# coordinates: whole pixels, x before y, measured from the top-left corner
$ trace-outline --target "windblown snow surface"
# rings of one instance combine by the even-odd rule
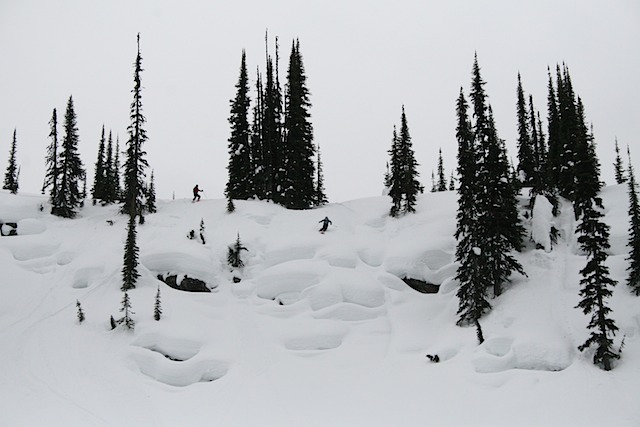
[[[625,286],[628,224],[626,186],[611,186],[603,191],[607,222],[611,225],[611,249],[608,264],[618,284],[609,302],[620,330],[615,345],[625,336],[624,356],[609,373],[592,364],[593,351],[578,352],[577,347],[587,339],[587,316],[577,309],[580,272],[586,259],[577,248],[572,212],[564,206],[560,217],[547,217],[541,201],[535,223],[522,217],[530,235],[538,236],[540,250],[531,242],[518,257],[528,276],[516,275],[500,297],[492,300],[493,310],[481,320],[486,341],[478,346],[474,329],[456,326],[458,302],[454,263],[456,196],[453,192],[425,194],[418,200],[417,213],[397,219],[388,217],[388,197],[362,199],[306,211],[292,211],[261,201],[237,201],[234,214],[225,214],[225,200],[163,201],[138,229],[140,281],[130,293],[136,330],[109,329],[109,316],[120,317],[123,255],[127,221],[116,206],[86,206],[73,221],[50,216],[44,196],[0,194],[0,220],[17,223],[18,236],[0,237],[0,426],[604,426],[640,426],[640,300]],[[168,287],[156,277],[169,273],[201,279],[212,289],[212,293],[190,293]],[[227,249],[239,235],[247,251],[241,252],[246,265],[242,271],[231,272],[226,265]],[[405,285],[401,277],[421,279],[440,286],[437,294],[422,294]],[[551,249],[543,231],[553,225],[560,231],[559,242]],[[160,288],[163,314],[160,322],[153,320],[154,296]],[[206,243],[186,238],[191,229],[197,232],[203,219]],[[319,220],[327,216],[334,222],[325,235],[318,234]],[[80,325],[76,319],[76,300],[81,302],[87,320]],[[438,355],[440,363],[432,363],[426,355]]]

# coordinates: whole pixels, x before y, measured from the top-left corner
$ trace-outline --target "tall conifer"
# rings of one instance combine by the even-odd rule
[[[615,151],[616,155],[614,164],[615,178],[616,183],[619,184],[626,183],[627,179],[625,175],[624,166],[620,156],[620,152],[617,138],[615,138]]]
[[[105,152],[105,129],[103,124],[98,149],[97,160],[95,166],[93,186],[91,192],[94,205],[97,200],[104,200],[106,195],[107,175]]]
[[[629,165],[628,170],[628,188],[629,208],[628,212],[630,217],[628,246],[630,250],[627,260],[629,261],[628,271],[627,284],[635,295],[640,296],[640,204],[638,196],[637,184],[631,160],[630,151],[627,147]]]
[[[518,138],[517,142],[518,152],[518,167],[517,167],[519,178],[524,186],[532,186],[534,179],[535,169],[534,154],[533,149],[534,145],[531,134],[532,132],[528,118],[525,98],[521,80],[521,76],[519,72],[517,78],[518,83],[517,88],[517,118]]]
[[[57,198],[59,172],[58,157],[58,143],[57,120],[57,112],[55,108],[53,110],[52,117],[49,122],[50,128],[50,132],[49,137],[51,138],[51,142],[47,148],[47,153],[45,158],[46,168],[45,177],[42,190],[42,194],[44,194],[47,187],[51,187],[49,199],[50,203],[54,203]]]
[[[438,192],[447,191],[447,182],[444,169],[443,161],[442,152],[441,148],[439,148],[438,161],[438,176],[437,187],[436,187]]]
[[[9,190],[11,194],[17,194],[19,186],[18,182],[18,178],[19,170],[17,164],[16,155],[17,139],[16,134],[16,130],[14,129],[12,142],[11,147],[9,154],[9,159],[7,169],[5,175],[3,189]]]

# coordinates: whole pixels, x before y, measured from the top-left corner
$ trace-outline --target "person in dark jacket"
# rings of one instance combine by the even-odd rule
[[[327,229],[329,224],[333,224],[332,223],[327,216],[325,218],[318,222],[323,224],[321,230],[320,228],[320,233],[324,233]]]
[[[199,202],[201,197],[199,193],[203,191],[204,190],[200,190],[197,184],[196,185],[193,189],[193,194],[194,196],[192,201],[196,202],[196,198]]]

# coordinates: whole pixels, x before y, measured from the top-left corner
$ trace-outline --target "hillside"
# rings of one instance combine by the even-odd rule
[[[0,288],[0,382],[2,426],[440,426],[637,426],[640,422],[637,397],[640,386],[640,299],[631,295],[624,283],[628,218],[625,186],[610,186],[602,192],[612,238],[609,264],[613,277],[619,281],[611,301],[615,321],[626,338],[623,357],[613,371],[605,372],[592,365],[590,352],[580,353],[576,348],[587,338],[587,317],[578,310],[579,272],[586,260],[576,249],[572,214],[565,209],[554,221],[562,236],[550,253],[529,244],[518,257],[529,277],[517,275],[501,297],[492,301],[493,311],[482,320],[486,342],[478,346],[474,330],[455,326],[457,305],[454,261],[456,196],[453,192],[423,194],[414,214],[396,220],[388,216],[389,200],[385,197],[356,200],[307,211],[289,211],[265,201],[236,201],[236,213],[225,214],[226,200],[160,201],[157,210],[138,230],[141,279],[130,293],[136,324],[134,332],[109,328],[109,316],[120,317],[122,259],[127,222],[115,206],[86,206],[74,221],[49,216],[44,196],[0,194],[0,221],[16,223],[18,236],[0,237],[0,267],[3,279]],[[169,273],[203,280],[212,292],[192,293],[171,288],[156,278]],[[246,248],[243,271],[230,272],[226,264],[227,248],[239,237]],[[425,295],[405,285],[404,276],[439,285],[439,293]],[[154,296],[161,290],[163,318],[153,321]],[[186,238],[190,230],[198,232],[202,219],[206,244]],[[80,301],[87,318],[81,326],[76,319],[76,300]],[[334,223],[323,236],[317,230],[325,215]],[[438,355],[440,363],[429,362],[427,355]]]

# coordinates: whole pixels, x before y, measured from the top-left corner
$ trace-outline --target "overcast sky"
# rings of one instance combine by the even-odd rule
[[[517,72],[521,73],[525,92],[531,93],[546,125],[547,67],[564,62],[569,66],[575,90],[583,99],[588,120],[593,123],[604,180],[612,183],[615,136],[622,147],[631,146],[635,167],[640,163],[640,3],[636,0],[549,0],[527,1],[493,0],[436,1],[324,0],[320,1],[262,0],[223,2],[184,0],[0,0],[0,171],[4,177],[13,130],[17,127],[20,192],[39,192],[44,176],[44,162],[52,110],[57,107],[60,127],[69,95],[73,95],[80,137],[80,153],[92,179],[102,125],[120,136],[122,148],[127,139],[137,33],[141,32],[143,103],[149,139],[145,146],[156,180],[158,198],[188,197],[197,182],[209,198],[222,198],[226,179],[229,100],[234,97],[242,49],[246,49],[253,88],[256,67],[265,68],[265,29],[270,33],[270,51],[274,54],[274,36],[280,39],[280,76],[283,84],[292,40],[298,37],[306,69],[315,139],[321,148],[328,199],[333,202],[380,195],[394,124],[399,124],[402,104],[405,108],[423,185],[430,189],[432,170],[436,168],[438,150],[441,146],[448,175],[455,164],[455,102],[461,86],[469,92],[474,51],[477,55],[499,131],[515,161]]]

